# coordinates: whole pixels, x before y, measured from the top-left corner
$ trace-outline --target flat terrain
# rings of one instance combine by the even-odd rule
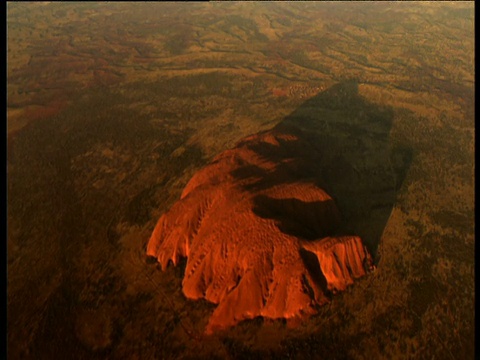
[[[398,358],[474,359],[474,2],[382,2],[328,3],[310,2],[168,3],[8,2],[7,7],[7,168],[8,184],[7,293],[8,359],[333,359]],[[297,323],[257,319],[245,322],[225,332],[204,336],[203,331],[214,305],[186,300],[181,291],[183,266],[162,271],[144,255],[147,242],[157,220],[177,199],[190,177],[220,152],[231,147],[243,137],[273,127],[282,122],[303,128],[325,156],[321,164],[329,188],[352,232],[361,235],[374,256],[378,269],[338,296],[309,320]]]

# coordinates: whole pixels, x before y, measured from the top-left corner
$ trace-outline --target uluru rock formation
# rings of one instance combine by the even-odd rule
[[[232,149],[223,152],[208,165],[195,174],[185,188],[179,201],[158,221],[147,247],[147,255],[156,257],[164,270],[171,261],[175,266],[181,257],[188,257],[183,282],[183,294],[190,299],[203,298],[218,305],[207,324],[207,332],[231,326],[243,320],[260,316],[270,318],[289,318],[313,314],[316,307],[329,301],[330,294],[343,290],[356,279],[366,274],[372,266],[371,257],[359,237],[342,234],[340,213],[332,197],[324,190],[316,166],[320,156],[296,128],[278,126],[271,130],[245,138]]]

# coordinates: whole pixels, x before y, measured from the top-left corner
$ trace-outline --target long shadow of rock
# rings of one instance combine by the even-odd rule
[[[401,186],[413,156],[411,148],[391,145],[390,136],[394,113],[393,109],[376,105],[367,101],[359,95],[357,82],[344,82],[335,85],[323,92],[306,101],[274,128],[273,132],[291,133],[306,141],[291,139],[283,140],[282,146],[265,143],[249,146],[260,158],[278,164],[273,171],[268,172],[253,165],[243,167],[231,173],[240,180],[254,179],[246,182],[248,190],[256,191],[275,186],[287,179],[291,181],[309,181],[326,190],[334,199],[342,215],[342,224],[334,233],[352,234],[361,236],[370,252],[376,258],[378,244],[395,202],[397,191]],[[257,214],[263,217],[276,218],[285,232],[298,231],[301,225],[290,226],[284,213],[278,214],[273,210],[266,214]],[[306,228],[297,235],[310,240],[321,235],[310,229]],[[310,207],[297,212],[305,214],[314,209]],[[271,201],[267,209],[275,209],[275,202]],[[264,203],[269,199],[259,199]],[[304,203],[307,207],[312,204]],[[260,179],[257,183],[254,178]]]

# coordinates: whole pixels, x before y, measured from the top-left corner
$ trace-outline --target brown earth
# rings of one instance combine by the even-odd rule
[[[7,26],[7,193],[7,352],[3,359],[316,359],[410,358],[417,359],[474,359],[475,301],[474,171],[475,127],[474,2],[382,2],[236,2],[185,4],[181,3],[75,2],[6,2]],[[300,128],[318,155],[319,187],[333,198],[342,216],[340,228],[361,238],[377,266],[375,273],[362,278],[319,308],[317,314],[291,328],[288,321],[259,317],[207,336],[201,336],[216,306],[205,300],[190,301],[181,292],[186,260],[161,272],[160,264],[145,255],[146,244],[160,216],[176,203],[189,179],[216,156],[246,137],[287,121]],[[268,210],[279,205],[265,196],[258,199],[259,219],[280,221]],[[294,232],[282,221],[280,231],[310,239],[308,232]]]

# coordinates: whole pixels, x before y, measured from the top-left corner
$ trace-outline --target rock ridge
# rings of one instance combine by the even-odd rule
[[[188,257],[182,286],[184,295],[191,299],[203,298],[218,305],[211,316],[206,331],[208,333],[234,325],[243,320],[260,316],[275,319],[307,316],[315,313],[317,307],[329,301],[331,294],[344,290],[358,278],[363,276],[373,267],[371,257],[359,236],[341,234],[341,217],[334,200],[319,184],[321,180],[315,177],[315,157],[320,156],[302,136],[300,130],[278,126],[272,130],[250,136],[240,141],[235,147],[220,154],[209,164],[195,174],[186,186],[179,201],[160,218],[147,245],[147,255],[155,257],[164,271],[170,263],[176,266],[181,258]]]

